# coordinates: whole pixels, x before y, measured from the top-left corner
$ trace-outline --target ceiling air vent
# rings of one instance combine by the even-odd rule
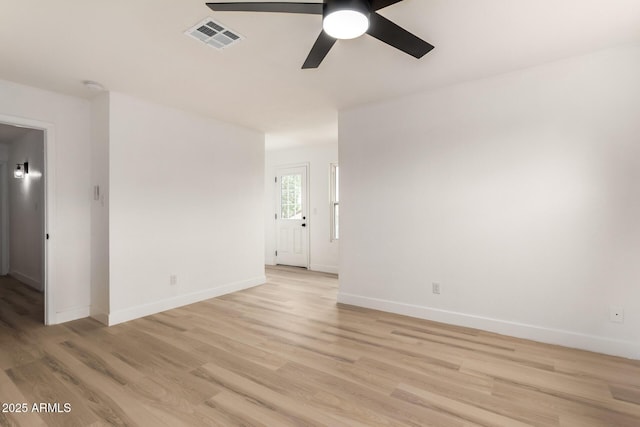
[[[220,23],[210,18],[207,18],[186,31],[185,34],[206,44],[209,46],[219,50],[229,47],[244,39],[244,37],[233,30],[231,30]]]

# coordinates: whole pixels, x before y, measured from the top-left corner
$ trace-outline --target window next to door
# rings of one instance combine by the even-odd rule
[[[339,238],[339,167],[337,163],[332,163],[330,169],[330,187],[331,185],[330,193],[331,201],[330,199],[331,221],[331,241],[338,240]]]

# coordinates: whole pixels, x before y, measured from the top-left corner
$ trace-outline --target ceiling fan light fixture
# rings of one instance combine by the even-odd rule
[[[330,36],[337,39],[353,39],[361,36],[366,33],[369,27],[369,17],[364,13],[357,10],[343,9],[334,11],[326,15],[323,20],[323,30]]]
[[[254,1],[235,1],[231,3],[227,1],[207,3],[208,7],[214,11],[257,12],[284,13],[318,15],[323,15],[323,28],[311,49],[301,69],[316,69],[339,39],[353,39],[366,33],[384,43],[414,57],[419,59],[435,47],[376,12],[403,0],[324,0],[311,3],[294,1],[281,2],[271,1]]]

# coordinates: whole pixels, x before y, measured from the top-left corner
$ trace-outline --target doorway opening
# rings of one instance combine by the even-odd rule
[[[25,119],[0,115],[0,291],[5,301],[17,315],[27,316],[45,324],[55,324],[55,313],[52,309],[51,274],[48,264],[51,254],[48,245],[48,224],[52,221],[49,203],[52,186],[48,179],[51,147],[53,143],[53,125]]]
[[[276,211],[275,215],[276,227],[276,247],[275,260],[277,265],[283,265],[309,268],[309,233],[310,225],[308,207],[308,164],[304,164],[277,168],[275,181],[276,189]]]

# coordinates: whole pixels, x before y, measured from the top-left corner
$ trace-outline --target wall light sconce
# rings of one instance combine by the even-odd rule
[[[29,172],[29,164],[30,163],[26,162],[23,164],[17,164],[15,169],[14,172],[14,178],[21,179]]]

